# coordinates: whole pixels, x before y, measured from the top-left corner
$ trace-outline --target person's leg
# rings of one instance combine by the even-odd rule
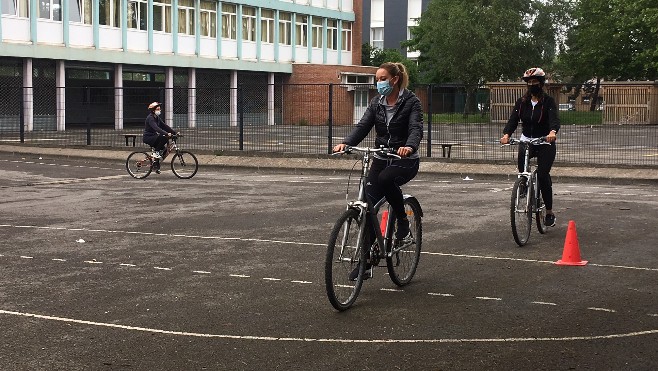
[[[419,168],[419,159],[408,159],[404,160],[394,161],[379,174],[378,181],[379,185],[387,200],[394,212],[398,223],[398,229],[396,235],[396,239],[401,239],[407,236],[409,232],[409,222],[404,207],[403,193],[399,187],[408,182],[416,176]]]
[[[550,145],[541,145],[537,146],[537,177],[538,179],[540,192],[546,208],[547,220],[547,225],[554,225],[553,202],[552,180],[550,174],[551,169],[556,156],[556,146],[554,143]]]

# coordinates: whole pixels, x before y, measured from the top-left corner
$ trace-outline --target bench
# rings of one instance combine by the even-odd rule
[[[132,139],[132,146],[135,147],[136,139],[137,136],[142,134],[123,134],[125,138],[126,147],[127,146],[129,146],[129,139]]]
[[[440,145],[442,149],[442,156],[445,158],[450,158],[451,156],[451,150],[452,146],[458,146],[461,144],[459,143],[437,143],[434,145]]]

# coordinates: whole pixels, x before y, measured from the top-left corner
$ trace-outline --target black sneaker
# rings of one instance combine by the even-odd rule
[[[545,218],[545,222],[544,223],[546,226],[553,227],[556,225],[556,218],[554,214],[547,214]]]
[[[371,270],[372,266],[370,263],[366,263],[366,268],[364,272],[364,280],[365,280],[369,279],[372,273]],[[352,281],[356,281],[359,271],[359,266],[357,265],[353,271],[349,274],[349,280]]]
[[[397,229],[395,233],[395,236],[396,240],[400,240],[404,239],[410,234],[409,221],[409,220],[405,218],[406,219],[398,219],[397,222]]]
[[[161,173],[160,168],[160,163],[157,159],[153,164],[153,168],[157,174],[159,174]]]

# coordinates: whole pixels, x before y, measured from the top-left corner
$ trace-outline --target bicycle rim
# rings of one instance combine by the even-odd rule
[[[531,228],[532,214],[530,208],[530,204],[528,201],[530,195],[530,191],[526,185],[526,178],[522,177],[517,179],[513,187],[511,199],[510,214],[511,226],[514,239],[519,246],[523,246],[528,242],[530,234]],[[520,188],[525,188],[525,195],[519,193]]]
[[[152,159],[150,155],[146,152],[141,152],[137,151],[130,154],[127,159],[125,164],[127,172],[133,177],[137,179],[142,179],[147,177],[151,173],[152,169]]]
[[[187,151],[180,151],[173,154],[171,162],[171,169],[174,174],[179,178],[184,179],[189,179],[193,177],[198,170],[198,161],[195,155]]]
[[[398,248],[394,246],[393,253],[390,257],[387,255],[387,265],[389,276],[394,284],[400,286],[404,286],[410,282],[415,274],[419,262],[422,242],[422,226],[421,211],[415,203],[405,200],[405,210],[410,223],[410,229],[412,234],[413,242]]]
[[[365,249],[359,248],[359,233],[360,227],[358,219],[359,211],[355,209],[349,209],[344,212],[333,227],[328,243],[325,264],[325,280],[327,296],[333,307],[340,311],[348,309],[355,301],[362,286],[365,268]],[[359,270],[358,276],[354,282],[349,279],[350,274],[357,266]]]

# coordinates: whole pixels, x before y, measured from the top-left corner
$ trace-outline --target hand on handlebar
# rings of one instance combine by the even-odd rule
[[[338,152],[342,152],[346,150],[347,145],[343,143],[342,143],[333,147],[333,151],[334,153]]]
[[[397,154],[401,157],[403,158],[408,156],[412,154],[413,152],[413,148],[411,147],[406,146],[404,147],[399,147],[397,151]]]
[[[509,144],[509,140],[510,138],[508,134],[505,134],[504,136],[500,138],[500,143],[503,145]]]
[[[556,132],[552,130],[551,130],[549,134],[545,137],[545,140],[550,143],[555,142],[557,138],[556,137]]]

